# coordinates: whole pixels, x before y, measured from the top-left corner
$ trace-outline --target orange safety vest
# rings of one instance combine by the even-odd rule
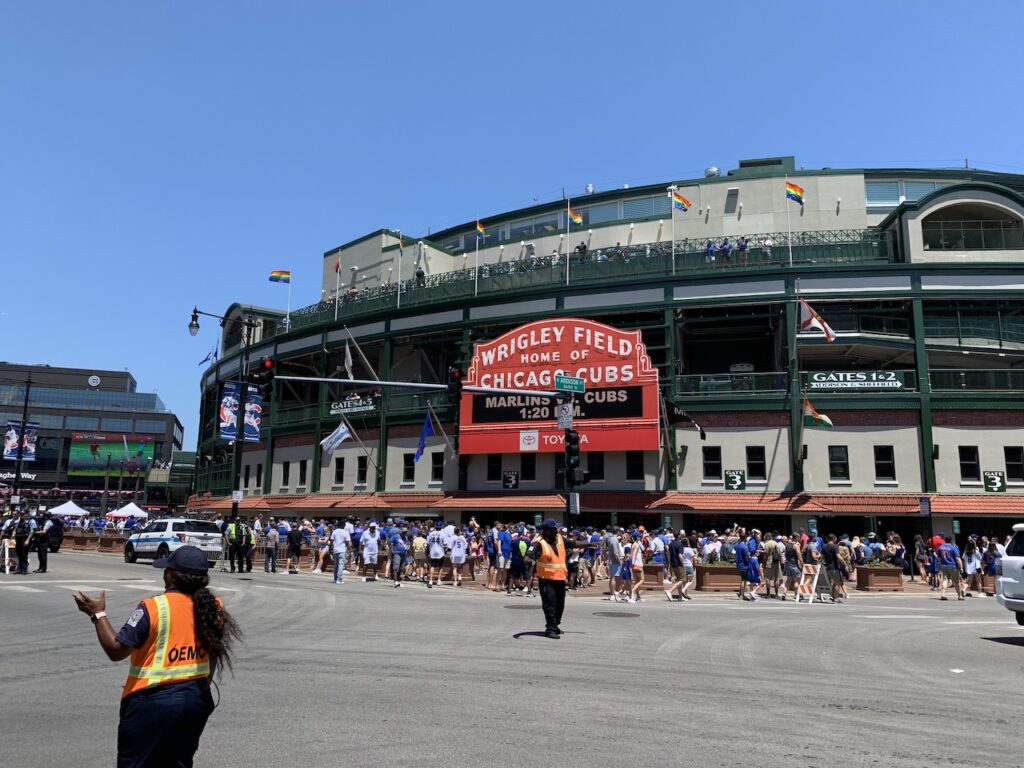
[[[556,546],[552,547],[547,541],[541,538],[539,542],[540,554],[536,564],[536,574],[539,579],[558,581],[567,581],[567,569],[564,543],[561,536],[556,536]]]
[[[131,654],[129,674],[122,693],[122,699],[140,691],[163,685],[210,677],[210,666],[206,650],[200,646],[195,631],[192,597],[179,592],[168,592],[144,601],[150,623],[150,631],[145,643]]]

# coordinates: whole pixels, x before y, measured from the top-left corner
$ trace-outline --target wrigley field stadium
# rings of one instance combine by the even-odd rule
[[[1024,513],[1024,176],[969,169],[804,169],[791,156],[741,161],[736,169],[639,187],[587,192],[418,236],[398,229],[375,230],[323,254],[319,303],[289,313],[235,302],[227,310],[219,361],[203,373],[194,512],[223,515],[232,505],[234,444],[220,437],[225,386],[245,379],[269,357],[277,376],[263,404],[259,431],[241,446],[241,511],[248,516],[536,520],[567,515],[565,432],[555,412],[571,410],[581,453],[576,524],[641,523],[708,530],[738,523],[767,530],[893,530],[906,537],[929,532],[1001,534]],[[544,395],[445,391],[451,367],[471,386],[551,391],[559,374],[581,379],[585,389],[564,407]],[[442,385],[411,389],[348,382],[349,378]],[[320,445],[342,423],[352,432],[332,453]],[[283,380],[289,376],[335,379],[338,383]]]

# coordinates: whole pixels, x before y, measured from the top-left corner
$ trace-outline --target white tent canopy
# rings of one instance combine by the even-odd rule
[[[132,502],[114,511],[107,513],[106,517],[112,519],[127,519],[131,517],[138,519],[148,519],[148,513],[140,508]]]
[[[76,517],[80,517],[88,514],[88,512],[77,505],[72,501],[68,501],[48,511],[54,516],[67,517],[67,516]]]

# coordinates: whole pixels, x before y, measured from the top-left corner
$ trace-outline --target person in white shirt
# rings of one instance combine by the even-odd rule
[[[429,563],[428,578],[427,585],[429,589],[435,584],[440,585],[440,576],[445,550],[444,535],[442,529],[442,522],[438,520],[435,524],[435,529],[428,534],[427,538]]]
[[[462,587],[462,575],[467,553],[467,540],[461,529],[454,531],[450,545],[450,556],[453,572],[452,576],[454,585],[458,587]]]
[[[360,540],[363,555],[364,571],[365,575],[367,569],[372,568],[373,575],[371,579],[364,575],[363,580],[366,581],[377,581],[378,560],[379,552],[380,533],[377,528],[375,521],[372,521],[367,529],[363,533]]]
[[[332,531],[330,539],[332,548],[334,571],[334,583],[339,584],[343,582],[343,571],[348,558],[348,553],[351,547],[351,536],[345,527],[339,526]]]

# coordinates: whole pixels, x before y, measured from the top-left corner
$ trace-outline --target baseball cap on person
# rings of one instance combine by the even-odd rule
[[[436,521],[434,525],[435,529],[442,529],[444,526],[442,521],[438,520],[439,521]]]
[[[588,533],[592,533],[594,530],[593,526],[588,526],[587,525],[586,530]]]
[[[158,559],[153,562],[154,567],[162,569],[169,569],[179,572],[192,575],[206,575],[209,567],[206,555],[198,548],[194,546],[184,546],[178,548],[167,557]]]
[[[559,524],[553,519],[549,518],[544,520],[542,524],[542,529],[557,529]]]

